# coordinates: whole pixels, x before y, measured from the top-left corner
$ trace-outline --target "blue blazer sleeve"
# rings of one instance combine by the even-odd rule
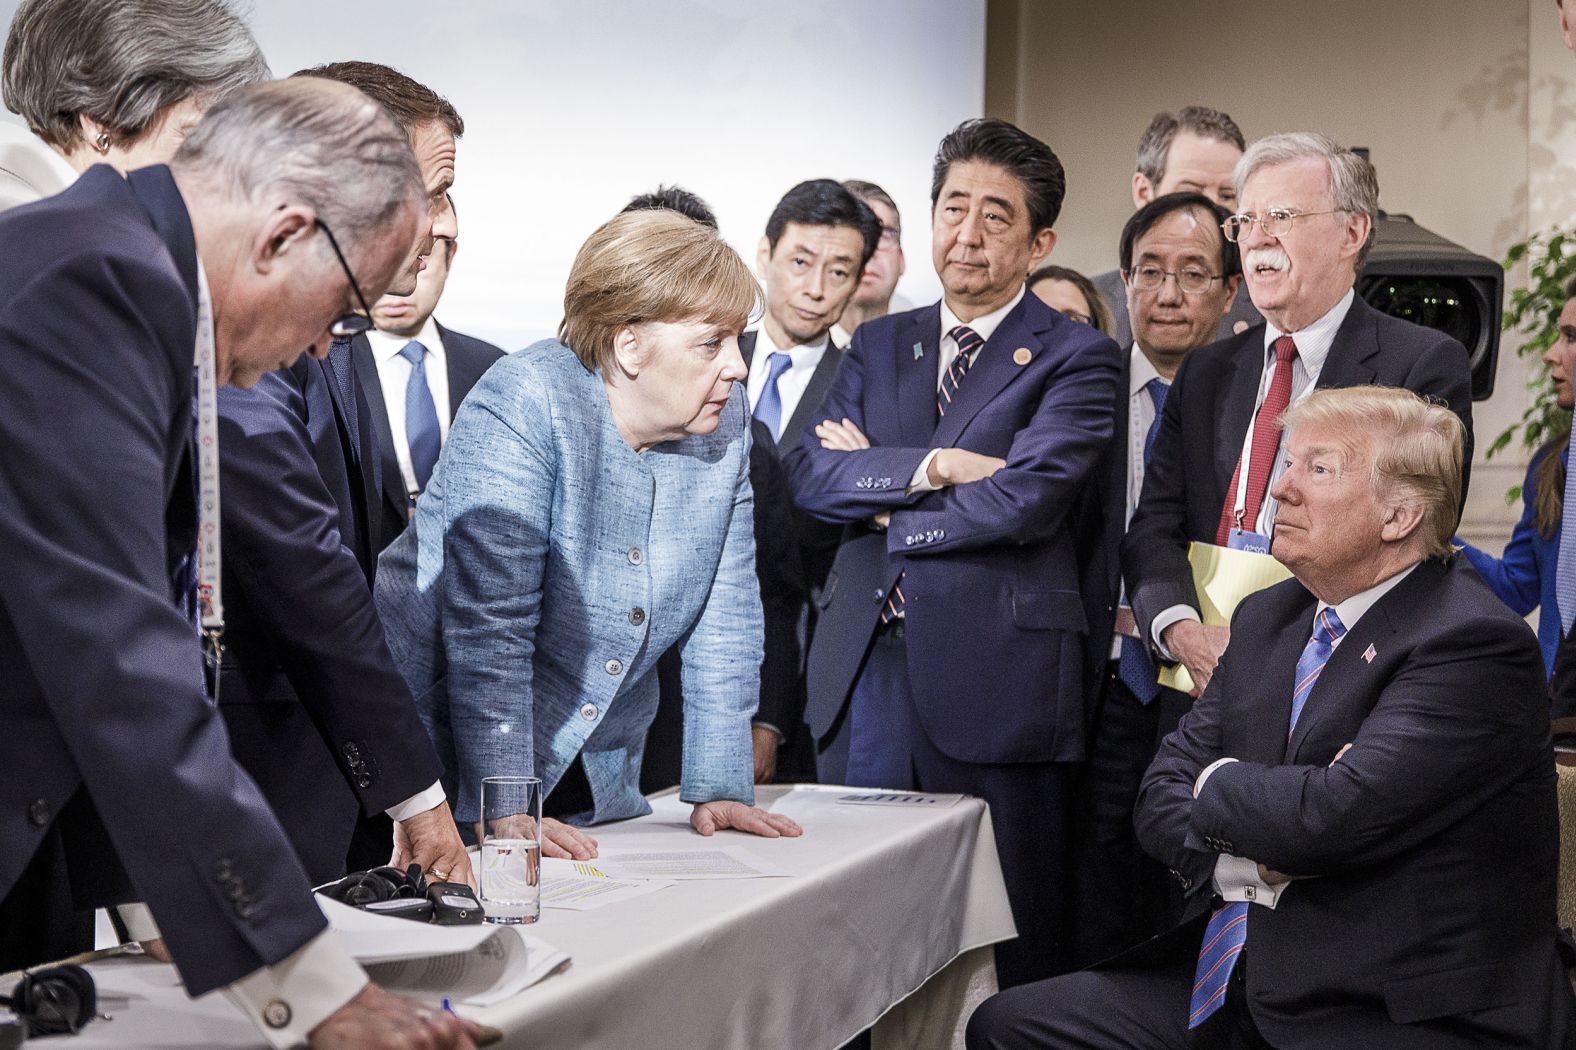
[[[1470,544],[1462,544],[1464,554],[1478,573],[1501,600],[1518,615],[1526,615],[1539,606],[1542,592],[1542,573],[1540,550],[1547,541],[1540,536],[1535,523],[1535,493],[1536,475],[1543,457],[1534,457],[1522,486],[1523,512],[1501,557],[1497,559]],[[1558,532],[1553,541],[1556,552],[1558,548]],[[1551,572],[1554,567],[1552,560],[1547,567]]]

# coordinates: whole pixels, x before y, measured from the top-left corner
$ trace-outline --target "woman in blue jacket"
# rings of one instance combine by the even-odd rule
[[[727,826],[772,837],[800,832],[794,822],[753,807],[751,717],[758,701],[763,639],[748,466],[749,411],[737,338],[759,298],[758,285],[738,255],[713,231],[670,211],[623,213],[593,233],[572,264],[559,334],[495,363],[464,401],[410,529],[382,555],[375,593],[391,645],[445,764],[445,779],[461,825],[478,820],[480,780],[489,775],[538,775],[547,791],[546,812],[572,824],[591,824],[650,812],[638,788],[644,740],[658,702],[657,658],[675,644],[681,648],[684,700],[682,799],[694,804],[690,822],[702,835]],[[544,826],[544,853],[585,856],[595,843],[573,829],[551,821]]]
[[[1562,508],[1570,434],[1568,430],[1539,449],[1529,466],[1522,490],[1524,510],[1501,557],[1497,559],[1469,544],[1463,544],[1463,552],[1493,591],[1515,612],[1524,616],[1539,607],[1539,639],[1547,671],[1551,673],[1562,632],[1562,620],[1556,598],[1556,571],[1561,534]],[[1576,348],[1576,278],[1566,288],[1567,300],[1558,319],[1558,338],[1543,355],[1560,407],[1569,411],[1573,406],[1572,355]]]

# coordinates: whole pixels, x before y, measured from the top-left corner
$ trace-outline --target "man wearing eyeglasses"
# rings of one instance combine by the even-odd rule
[[[857,327],[865,321],[910,308],[909,304],[895,296],[896,285],[907,268],[901,242],[901,217],[895,202],[883,188],[873,182],[851,179],[843,182],[844,188],[864,202],[882,223],[881,236],[875,253],[866,264],[860,283],[837,324],[833,327],[832,338],[840,346],[848,346]]]
[[[1170,925],[1181,896],[1170,893],[1165,869],[1143,854],[1134,834],[1132,814],[1143,772],[1187,705],[1187,697],[1157,685],[1155,668],[1121,593],[1118,551],[1103,546],[1093,553],[1101,567],[1096,577],[1119,612],[1099,686],[1102,697],[1076,817],[1074,933],[1076,961],[1084,965],[1105,959]],[[1230,213],[1200,193],[1173,193],[1152,200],[1131,216],[1120,238],[1121,273],[1135,336],[1126,358],[1116,434],[1104,464],[1102,512],[1127,524],[1137,504],[1169,391],[1181,364],[1190,354],[1215,341],[1220,319],[1230,311],[1241,280],[1239,252],[1221,228]],[[1123,909],[1103,905],[1112,898],[1129,902]]]
[[[1369,162],[1322,135],[1290,132],[1254,142],[1235,170],[1240,212],[1224,221],[1224,232],[1240,249],[1246,287],[1266,322],[1188,356],[1171,387],[1139,504],[1122,547],[1123,572],[1140,636],[1159,660],[1181,662],[1193,677],[1195,698],[1202,691],[1230,637],[1228,627],[1203,625],[1187,554],[1192,541],[1267,552],[1278,507],[1270,488],[1285,467],[1279,414],[1317,388],[1373,384],[1402,387],[1444,401],[1464,422],[1467,436],[1466,465],[1472,458],[1470,376],[1466,349],[1452,337],[1379,313],[1354,295],[1355,278],[1371,243],[1378,200],[1377,178]]]
[[[386,828],[377,863],[415,861],[439,880],[468,881],[471,868],[439,782],[441,766],[387,645],[369,592],[378,553],[380,456],[366,397],[356,382],[349,340],[373,325],[362,278],[348,263],[370,231],[322,227],[351,288],[348,313],[334,324],[327,360],[304,359],[289,369],[268,374],[251,390],[222,391],[219,404],[223,466],[223,589],[228,615],[218,698],[236,757],[258,783],[315,883],[343,875],[359,813],[386,815],[396,821],[392,836]],[[380,104],[405,131],[420,166],[429,205],[390,294],[410,294],[436,240],[458,234],[447,194],[453,182],[455,141],[463,127],[452,107],[434,92],[389,68],[367,63],[341,63],[306,71],[312,76],[350,84]]]

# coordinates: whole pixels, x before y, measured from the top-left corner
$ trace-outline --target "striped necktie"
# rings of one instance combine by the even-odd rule
[[[985,341],[979,334],[967,325],[958,325],[948,332],[958,347],[958,352],[943,374],[937,396],[937,408],[939,415],[943,417],[954,400],[964,377],[970,369],[979,349],[984,345]],[[889,595],[880,615],[880,623],[887,624],[898,618],[903,612],[905,601],[901,588],[903,574],[900,574]]]
[[[1195,1028],[1222,1006],[1234,965],[1245,946],[1249,906],[1245,900],[1225,903],[1213,912],[1207,926],[1195,973],[1195,982],[1190,1001],[1189,1028]],[[1298,661],[1288,736],[1294,731],[1307,699],[1332,653],[1336,643],[1347,629],[1331,606],[1318,613],[1314,631]]]

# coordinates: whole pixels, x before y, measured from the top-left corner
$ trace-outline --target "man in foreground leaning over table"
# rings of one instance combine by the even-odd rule
[[[1272,488],[1279,504],[1272,551],[1296,576],[1244,600],[1233,619],[1231,640],[1204,694],[1164,743],[1141,788],[1136,818],[1141,843],[1188,884],[1190,921],[1100,968],[1004,993],[984,1005],[969,1022],[969,1047],[1384,1047],[1388,1050],[1563,1046],[1573,997],[1557,948],[1554,902],[1559,836],[1541,653],[1527,625],[1504,607],[1449,544],[1459,508],[1464,428],[1450,410],[1399,389],[1360,387],[1316,392],[1281,417],[1289,436],[1286,470]]]
[[[0,432],[0,545],[17,568],[0,578],[0,826],[0,959],[40,962],[27,936],[27,915],[47,895],[66,891],[53,873],[65,870],[77,909],[147,900],[192,996],[223,986],[275,1046],[471,1046],[464,1024],[375,989],[326,927],[299,862],[254,782],[233,761],[221,718],[205,692],[199,633],[221,605],[207,584],[215,550],[199,562],[198,527],[217,531],[214,385],[247,385],[310,349],[320,357],[351,304],[350,266],[380,295],[413,245],[423,194],[419,170],[403,135],[372,101],[350,87],[313,80],[238,89],[214,107],[169,164],[121,174],[101,165],[56,197],[9,211],[0,222],[9,251],[0,266]],[[358,238],[341,264],[324,224],[378,233]]]

